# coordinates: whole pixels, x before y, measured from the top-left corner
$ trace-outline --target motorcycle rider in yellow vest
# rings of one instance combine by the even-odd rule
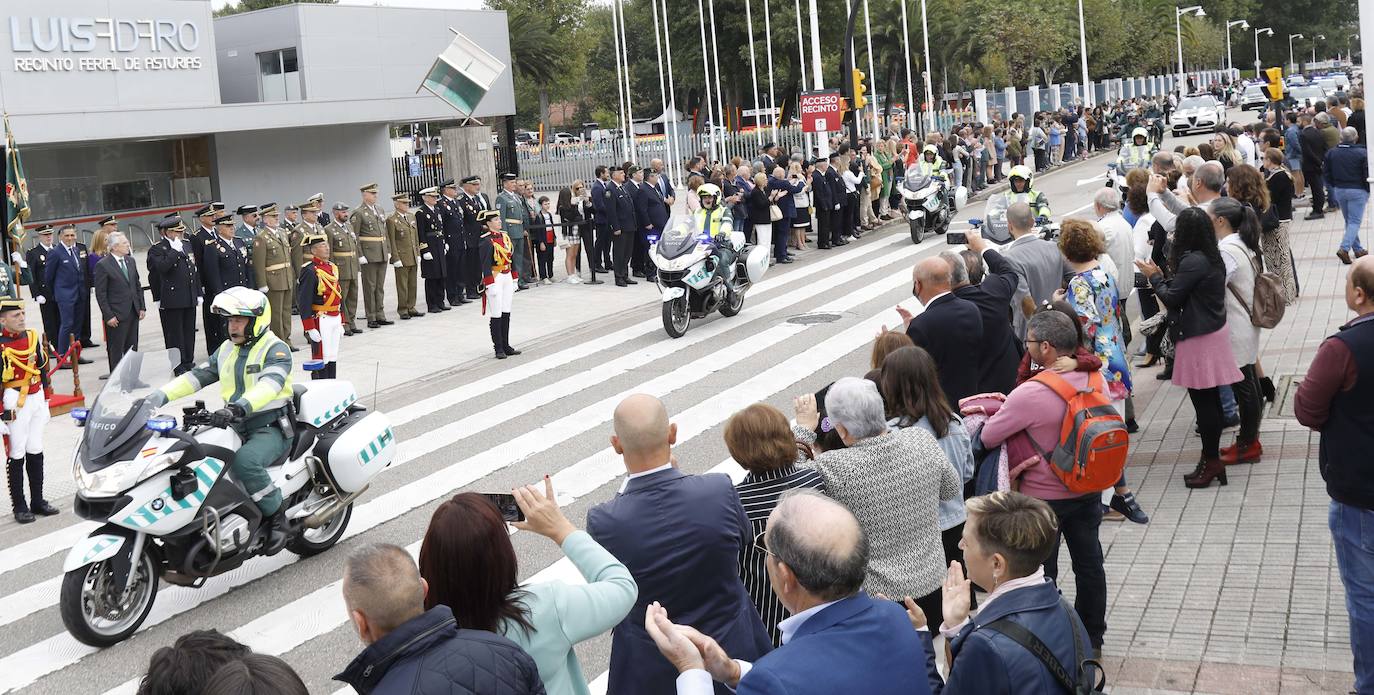
[[[696,192],[701,204],[700,209],[693,213],[694,225],[712,240],[717,263],[716,268],[727,284],[727,289],[734,278],[735,255],[731,238],[733,230],[733,218],[727,209],[718,205],[721,195],[719,187],[712,183],[705,183],[698,187]]]
[[[1033,174],[1030,168],[1024,165],[1016,165],[1009,171],[1009,190],[1005,193],[1007,206],[1019,202],[1026,202],[1030,207],[1038,222],[1047,222],[1051,214],[1050,208],[1047,200],[1043,194],[1033,189],[1032,183]]]
[[[1129,170],[1139,168],[1147,168],[1151,166],[1151,160],[1156,150],[1150,142],[1149,131],[1143,127],[1137,127],[1133,129],[1131,137],[1132,143],[1123,145],[1120,149],[1116,164],[1118,172],[1123,178]]]

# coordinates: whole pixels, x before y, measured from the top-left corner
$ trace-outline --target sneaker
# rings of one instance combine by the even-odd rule
[[[1147,524],[1150,518],[1143,511],[1137,502],[1133,492],[1128,492],[1124,496],[1114,494],[1109,505],[1111,509],[1120,513],[1132,522],[1139,524]]]

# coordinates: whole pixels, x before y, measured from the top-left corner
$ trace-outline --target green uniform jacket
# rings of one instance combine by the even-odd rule
[[[361,204],[358,208],[354,209],[350,217],[350,227],[356,238],[359,253],[369,263],[388,264],[390,255],[386,238],[384,218],[379,211],[365,204]]]
[[[338,268],[340,280],[356,280],[360,272],[357,258],[358,246],[355,236],[349,227],[335,221],[326,226],[323,230],[330,240],[331,254],[331,261],[335,263]]]
[[[287,233],[280,229],[264,228],[252,241],[252,261],[255,275],[260,288],[264,287],[270,291],[289,291],[293,289],[294,272],[291,266],[293,260]]]
[[[511,238],[523,238],[525,234],[524,225],[528,210],[522,198],[517,194],[507,191],[502,191],[497,198],[497,206],[502,222],[502,228]]]
[[[414,214],[395,211],[386,220],[387,239],[391,249],[392,262],[399,261],[407,267],[416,265],[419,259],[419,247],[418,234]]]

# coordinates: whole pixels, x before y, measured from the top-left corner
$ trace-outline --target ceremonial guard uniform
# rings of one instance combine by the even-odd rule
[[[49,341],[55,341],[60,328],[60,317],[58,307],[50,288],[44,282],[44,275],[49,254],[53,251],[53,225],[45,224],[36,228],[36,234],[40,242],[26,252],[25,259],[28,269],[28,274],[31,297],[39,304],[44,336]]]
[[[0,402],[0,422],[7,437],[7,476],[13,511],[16,519],[20,524],[34,522],[34,514],[53,515],[59,511],[45,500],[42,493],[44,470],[43,431],[50,417],[46,398],[50,390],[48,359],[37,331],[27,329],[22,300],[5,298],[0,303],[0,376],[3,380],[3,398]],[[29,497],[25,499],[24,478],[27,472]]]
[[[519,278],[518,269],[514,267],[514,258],[511,238],[501,230],[501,212],[493,210],[479,212],[479,219],[484,223],[486,231],[482,236],[479,248],[480,263],[483,270],[483,312],[490,315],[490,330],[496,359],[501,359],[522,353],[509,345],[509,336],[511,315],[515,285]]]
[[[350,218],[351,228],[357,240],[364,301],[369,329],[394,323],[385,318],[384,305],[384,287],[386,271],[389,264],[389,253],[386,240],[384,216],[375,203],[378,186],[374,183],[362,186],[363,202],[353,212]]]
[[[303,243],[312,253],[308,261],[302,265],[297,284],[296,299],[313,360],[325,362],[323,369],[312,371],[312,379],[335,378],[339,346],[343,331],[341,312],[342,295],[339,290],[338,269],[329,259],[329,241],[323,234],[310,234],[305,237]]]
[[[277,227],[278,212],[274,202],[261,206],[261,214],[265,225],[252,240],[252,258],[255,278],[259,285],[257,289],[265,294],[272,307],[273,318],[271,329],[276,336],[290,346],[291,323],[289,310],[291,303],[290,295],[293,289],[293,255],[287,232]]]
[[[222,330],[224,323],[211,313],[211,300],[214,294],[210,289],[206,272],[205,253],[206,247],[216,244],[215,220],[223,213],[224,207],[223,203],[212,203],[199,209],[196,213],[198,227],[188,236],[194,260],[199,272],[202,289],[201,313],[202,317],[202,327],[208,354],[225,339]]]
[[[444,259],[444,287],[447,300],[450,306],[458,306],[467,302],[464,282],[467,278],[462,271],[466,246],[464,242],[466,203],[454,197],[455,187],[454,182],[450,180],[442,184],[442,196],[435,207],[439,211],[445,250]]]
[[[342,310],[345,334],[352,335],[365,330],[356,327],[355,323],[358,306],[358,280],[359,276],[358,245],[351,228],[347,223],[347,214],[341,220],[338,213],[346,213],[350,208],[342,203],[337,203],[332,207],[335,214],[331,222],[325,226],[325,233],[329,238],[331,246],[331,258],[338,268],[340,289],[342,296]]]
[[[157,306],[166,349],[178,349],[180,362],[174,372],[179,375],[194,366],[195,311],[203,296],[202,281],[192,245],[183,236],[186,227],[178,215],[172,215],[159,222],[158,226],[164,237],[149,249],[146,261],[149,273],[149,282],[153,300]]]
[[[421,191],[422,205],[416,212],[415,218],[419,244],[421,273],[424,279],[424,289],[428,312],[443,312],[449,308],[445,303],[445,246],[442,227],[442,214],[436,206],[439,196],[437,188],[431,187]]]
[[[249,258],[249,247],[244,240],[232,236],[227,239],[222,231],[204,247],[204,263],[201,267],[205,282],[205,304],[211,304],[215,296],[233,286],[255,287],[253,280],[253,268]],[[214,322],[216,342],[207,348],[212,355],[227,338],[227,328],[223,317],[211,313],[206,320]],[[216,230],[233,231],[233,218],[226,215],[215,219]]]
[[[419,246],[415,216],[408,211],[410,192],[399,192],[392,197],[397,209],[387,218],[386,225],[388,244],[390,248],[396,286],[398,315],[402,320],[425,315],[415,310],[417,263],[419,259]]]
[[[473,175],[463,179],[464,195],[461,200],[465,202],[464,211],[464,223],[462,243],[464,247],[460,278],[460,282],[465,291],[465,300],[470,301],[477,299],[482,274],[478,250],[485,225],[477,219],[480,211],[494,209],[489,198],[480,191],[480,177]]]

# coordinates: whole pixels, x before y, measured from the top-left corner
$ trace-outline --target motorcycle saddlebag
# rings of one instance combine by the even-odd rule
[[[348,414],[319,435],[314,452],[324,463],[331,479],[342,492],[351,493],[361,489],[394,459],[397,448],[395,436],[385,415],[377,412],[355,411]]]
[[[762,280],[763,276],[768,268],[771,249],[763,246],[755,246],[750,249],[745,259],[744,267],[746,279],[751,283],[756,283]]]

